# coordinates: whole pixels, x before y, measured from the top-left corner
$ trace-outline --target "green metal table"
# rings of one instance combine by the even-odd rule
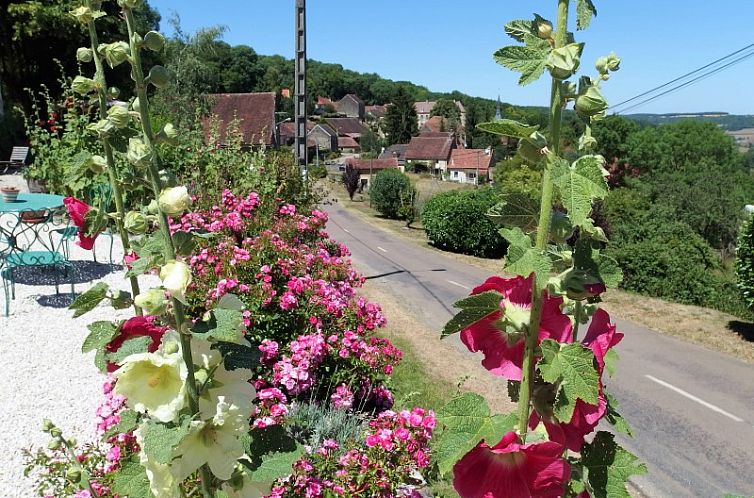
[[[15,298],[14,268],[33,266],[65,270],[66,275],[71,264],[60,250],[63,242],[60,236],[55,236],[57,230],[68,225],[67,217],[62,216],[64,196],[50,194],[20,193],[16,201],[10,202],[0,199],[0,277],[3,283],[5,298],[5,315],[8,315],[10,297]],[[55,281],[56,294],[58,291],[58,280],[56,274]]]

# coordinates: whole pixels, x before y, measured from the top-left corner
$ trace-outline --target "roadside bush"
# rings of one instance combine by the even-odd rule
[[[754,217],[749,217],[740,230],[736,252],[736,265],[737,285],[741,296],[745,304],[750,310],[754,311]]]
[[[309,178],[313,179],[322,179],[327,177],[327,171],[326,166],[321,164],[320,166],[315,165],[309,166],[308,171]]]
[[[430,243],[436,247],[444,250],[488,258],[498,258],[503,256],[507,247],[505,240],[500,236],[496,227],[486,216],[486,212],[497,202],[497,196],[492,187],[472,190],[457,190],[445,192],[432,197],[426,204],[422,213],[422,221]]]
[[[405,216],[405,207],[408,200],[414,198],[413,189],[410,180],[406,175],[395,169],[384,169],[377,174],[370,189],[370,198],[375,209],[387,218],[397,219]]]

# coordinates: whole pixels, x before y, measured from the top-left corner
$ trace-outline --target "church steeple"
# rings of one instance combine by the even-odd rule
[[[498,96],[496,110],[495,119],[497,120],[501,120],[502,118],[502,106],[499,94]]]

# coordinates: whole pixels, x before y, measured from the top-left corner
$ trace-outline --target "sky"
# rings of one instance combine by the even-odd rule
[[[503,25],[511,19],[532,18],[533,11],[555,22],[557,0],[377,0],[309,0],[307,4],[308,58],[335,63],[360,72],[372,72],[393,80],[407,80],[440,92],[458,90],[469,95],[492,98],[519,105],[548,105],[550,84],[544,79],[523,88],[517,85],[518,75],[492,61],[492,53],[501,47],[516,43],[503,32]],[[602,86],[609,103],[616,104],[662,84],[753,43],[754,0],[594,0],[599,13],[588,30],[576,33],[576,40],[586,42],[581,70],[593,75],[595,58],[613,51],[622,59],[621,70]],[[167,20],[174,12],[179,14],[184,31],[192,32],[203,27],[222,25],[228,29],[223,39],[232,45],[245,44],[266,55],[279,54],[291,58],[294,51],[294,0],[148,0],[164,16],[161,28],[169,35],[170,29]],[[754,114],[754,56],[722,72],[630,111],[634,112],[665,113],[717,111],[739,114]]]

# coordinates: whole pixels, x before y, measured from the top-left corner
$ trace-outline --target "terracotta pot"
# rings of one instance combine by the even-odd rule
[[[43,210],[39,211],[25,211],[21,213],[21,219],[23,223],[28,224],[37,224],[45,222],[47,218],[46,211]]]

